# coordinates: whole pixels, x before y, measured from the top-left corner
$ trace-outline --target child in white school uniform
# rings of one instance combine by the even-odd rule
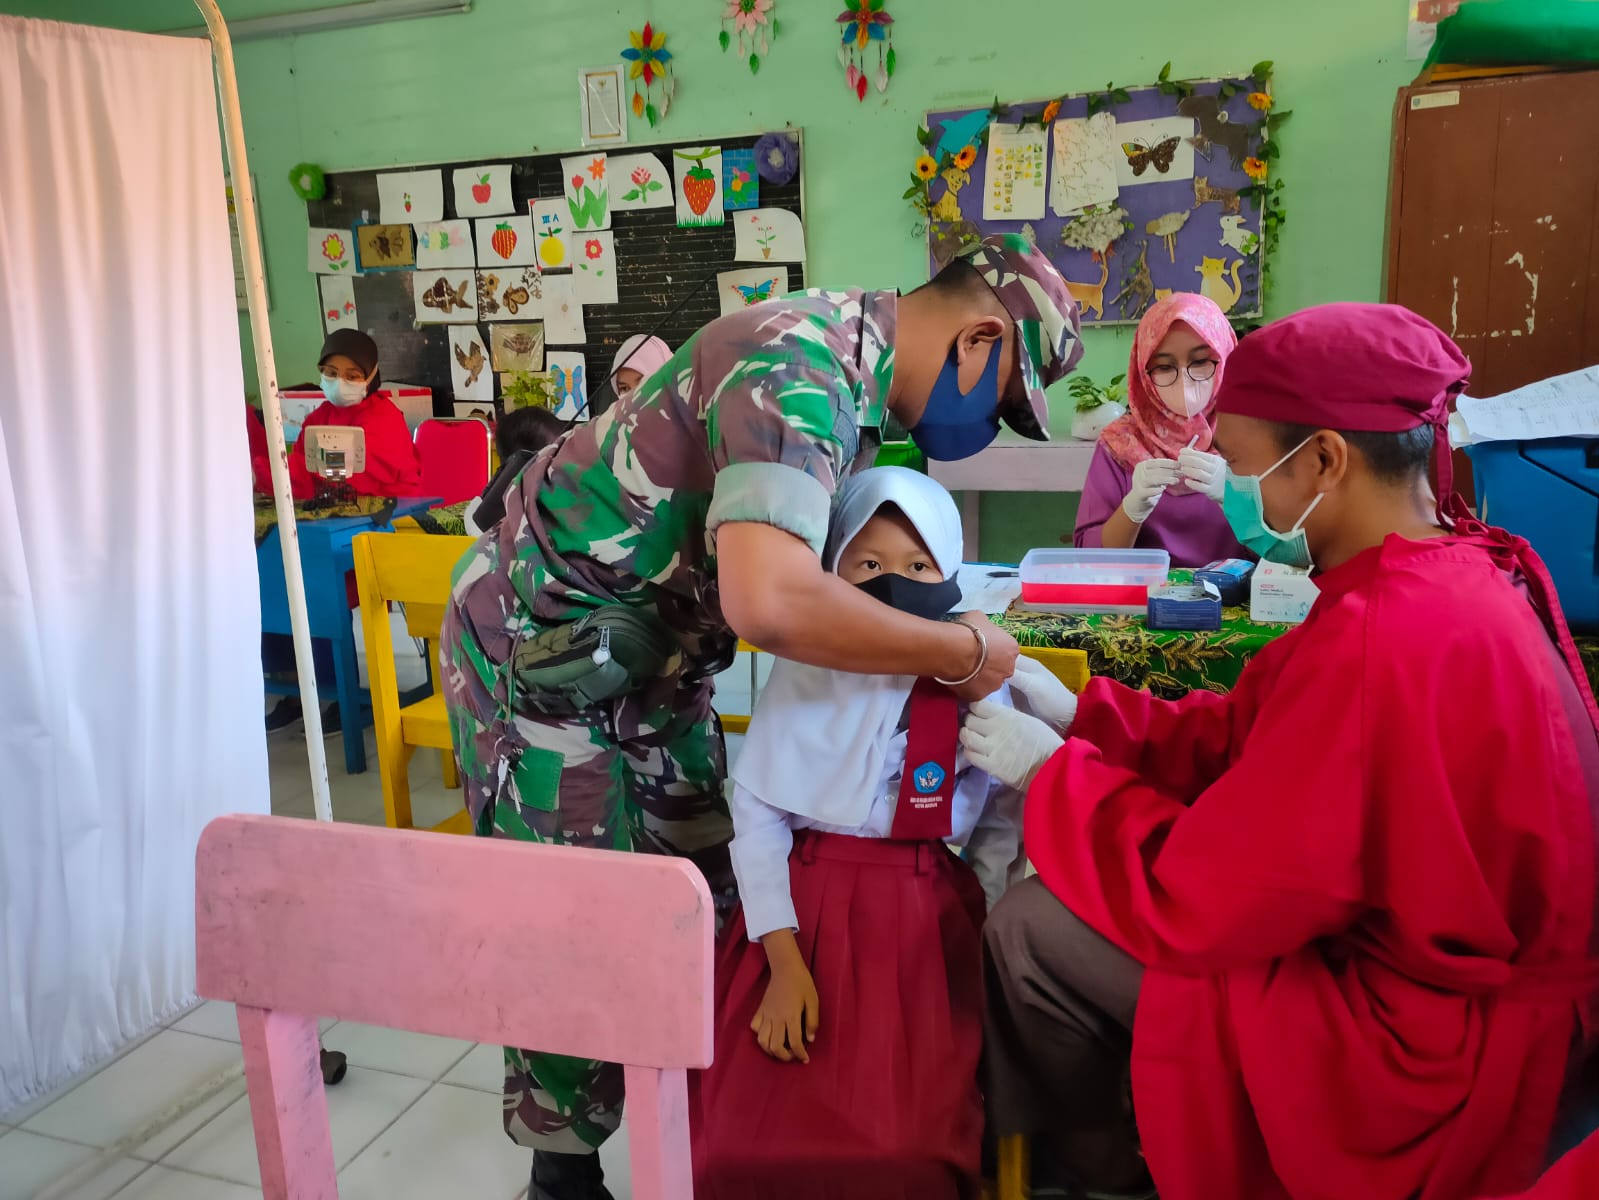
[[[695,1195],[702,1200],[954,1198],[976,1195],[982,1115],[977,1079],[981,1037],[980,925],[1019,861],[1020,796],[969,765],[958,745],[959,702],[937,682],[905,676],[865,676],[779,661],[762,691],[733,774],[733,864],[742,898],[717,951],[715,1059],[693,1083]],[[825,556],[826,567],[892,606],[935,619],[958,605],[962,536],[957,506],[940,484],[914,471],[885,466],[847,480],[839,495]],[[948,845],[965,846],[965,862]]]

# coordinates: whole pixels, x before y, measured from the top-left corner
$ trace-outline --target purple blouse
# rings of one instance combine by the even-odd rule
[[[1173,567],[1201,567],[1213,561],[1230,557],[1255,558],[1237,542],[1220,506],[1204,494],[1190,492],[1178,495],[1168,491],[1160,500],[1150,518],[1139,528],[1135,547],[1168,550]],[[1102,443],[1097,444],[1081,495],[1073,543],[1078,548],[1102,547],[1102,526],[1123,502],[1131,487],[1131,472],[1119,464]]]

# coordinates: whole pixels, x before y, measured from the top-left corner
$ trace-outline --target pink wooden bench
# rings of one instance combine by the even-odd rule
[[[317,1019],[324,1017],[620,1062],[625,1067],[633,1193],[637,1200],[689,1200],[692,1193],[685,1070],[708,1066],[712,1057],[712,905],[697,869],[680,860],[272,817],[230,816],[210,822],[197,850],[197,949],[199,994],[236,1003],[264,1193],[268,1200],[333,1200],[338,1187],[318,1052]]]

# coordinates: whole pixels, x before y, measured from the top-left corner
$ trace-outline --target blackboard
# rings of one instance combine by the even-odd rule
[[[988,182],[989,146],[977,142],[988,120],[986,108],[932,111],[925,117],[933,156],[963,149],[957,142],[973,144],[977,154],[968,170],[947,166],[930,183],[928,197],[934,208],[927,226],[930,270],[934,272],[965,242],[1000,232],[1027,232],[1073,286],[1086,325],[1133,323],[1165,291],[1205,292],[1235,320],[1254,318],[1262,313],[1261,209],[1240,193],[1254,183],[1243,167],[1261,152],[1266,118],[1248,101],[1255,83],[1245,78],[1193,81],[1183,94],[1157,85],[1125,89],[1126,99],[1107,106],[1097,96],[1094,108],[1111,113],[1116,123],[1113,154],[1125,158],[1115,205],[1124,210],[1123,230],[1104,255],[1062,241],[1077,217],[1056,214],[1052,168],[1058,131],[1069,122],[1082,122],[1093,112],[1087,93],[1063,97],[1045,142],[1044,169],[1048,194],[1042,216],[1028,220],[984,219],[983,201]],[[1156,121],[1182,128],[1169,144],[1154,143],[1168,155],[1158,162],[1136,135]],[[999,130],[1027,118],[1035,129],[1046,100],[1000,107]],[[1138,176],[1129,175],[1135,155],[1146,159]],[[1166,173],[1174,158],[1181,168]]]
[[[616,211],[612,217],[620,292],[617,305],[585,305],[586,357],[595,412],[603,411],[611,394],[601,386],[617,348],[629,335],[651,331],[677,304],[684,304],[658,332],[675,349],[721,312],[714,275],[756,265],[735,262],[734,215],[721,227],[677,228],[674,207]],[[363,273],[352,278],[359,325],[377,341],[384,378],[431,387],[435,416],[454,416],[448,325],[416,325],[412,270]],[[454,168],[510,163],[515,212],[526,213],[528,200],[563,196],[562,158],[589,152],[568,150],[529,156],[486,156],[461,160],[328,173],[324,198],[306,202],[310,226],[348,228],[379,217],[378,175],[398,170],[442,170],[445,186],[445,218],[457,217],[450,182]],[[649,151],[670,167],[672,150],[718,145],[724,150],[753,147],[761,134],[608,147],[613,157]],[[759,180],[759,206],[793,211],[803,220],[802,189],[804,155],[801,143],[801,171],[786,185]],[[791,289],[805,287],[804,263],[788,263]],[[785,131],[802,142],[801,131],[791,128]]]

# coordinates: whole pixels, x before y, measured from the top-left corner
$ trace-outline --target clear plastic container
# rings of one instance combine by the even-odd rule
[[[1053,549],[1030,549],[1019,566],[1022,605],[1035,611],[1143,614],[1146,610],[1149,589],[1166,584],[1170,569],[1170,554],[1162,549]]]

